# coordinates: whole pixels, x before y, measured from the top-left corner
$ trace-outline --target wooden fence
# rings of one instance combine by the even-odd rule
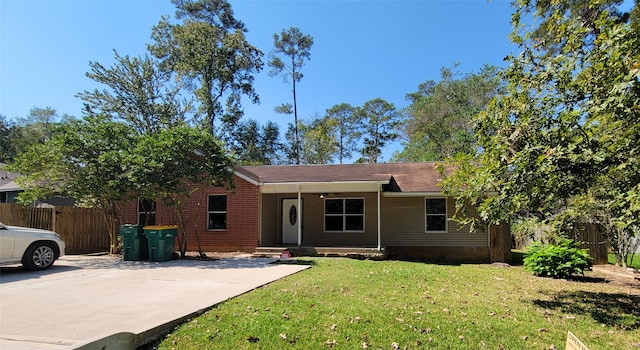
[[[572,234],[573,235],[572,239],[580,244],[582,249],[588,249],[589,254],[593,259],[593,265],[602,265],[608,263],[608,243],[604,237],[602,228],[597,224],[579,223],[574,226]]]
[[[608,243],[604,237],[602,228],[599,225],[587,223],[577,223],[570,234],[569,233],[570,238],[579,243],[582,249],[587,249],[592,259],[594,265],[602,265],[608,263]],[[534,241],[539,241],[543,236],[545,231],[549,230],[549,226],[540,226],[535,231],[534,237],[515,237],[515,248],[524,250],[526,247]]]
[[[59,234],[65,242],[67,254],[86,254],[102,252],[108,252],[110,244],[108,230],[102,214],[99,210],[74,207],[49,207],[39,208],[14,204],[0,203],[0,222],[9,225],[44,229],[54,231]]]

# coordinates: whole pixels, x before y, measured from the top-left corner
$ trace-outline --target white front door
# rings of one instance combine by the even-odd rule
[[[282,244],[298,244],[298,222],[301,218],[301,211],[298,207],[298,199],[284,199],[282,202]]]

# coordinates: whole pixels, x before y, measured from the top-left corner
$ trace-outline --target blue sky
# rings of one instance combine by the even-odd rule
[[[231,0],[236,17],[243,21],[248,29],[247,40],[266,54],[273,45],[273,34],[295,25],[314,38],[310,60],[303,69],[304,77],[297,89],[299,116],[304,120],[323,113],[332,106],[344,102],[357,106],[379,96],[401,108],[408,106],[405,95],[416,90],[419,83],[428,80],[439,80],[440,69],[458,63],[457,71],[464,73],[478,70],[486,63],[503,66],[503,58],[516,49],[509,42],[511,6],[508,0],[431,1],[427,0],[401,1],[313,1]],[[25,116],[32,107],[53,107],[60,113],[81,117],[81,101],[73,96],[79,92],[101,87],[85,76],[89,61],[97,61],[108,67],[113,63],[113,48],[123,55],[142,55],[150,40],[151,27],[159,21],[161,15],[172,15],[175,11],[169,0],[0,0],[0,113],[10,118]],[[269,77],[267,65],[256,77],[255,88],[261,99],[260,105],[245,104],[245,117],[261,121],[272,120],[285,127],[289,119],[272,111],[275,106],[291,100],[291,88],[278,77]],[[388,160],[397,144],[383,151],[383,160]]]

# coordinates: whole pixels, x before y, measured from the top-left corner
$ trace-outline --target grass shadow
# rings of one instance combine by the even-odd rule
[[[316,262],[312,260],[306,260],[291,259],[287,260],[277,260],[269,264],[280,265],[298,265],[311,266],[315,266]]]
[[[450,261],[451,262],[444,261],[434,260],[427,258],[413,258],[409,257],[407,258],[397,257],[392,258],[387,258],[386,261],[395,261],[408,262],[422,264],[430,265],[449,266],[462,266],[463,264],[462,262]],[[468,264],[473,264],[472,262]]]
[[[592,283],[606,283],[609,281],[605,278],[599,277],[583,276],[579,276],[575,275],[577,276],[571,276],[566,280],[575,281],[573,282]]]
[[[512,250],[511,252],[512,256],[512,260],[511,265],[514,266],[523,266],[524,263],[525,253],[523,250]]]
[[[551,310],[556,310],[577,315],[589,316],[596,322],[610,326],[616,326],[624,329],[633,330],[640,329],[640,296],[627,294],[617,294],[588,292],[582,291],[575,292],[561,292],[551,295],[551,300],[532,300],[533,304],[539,307]]]

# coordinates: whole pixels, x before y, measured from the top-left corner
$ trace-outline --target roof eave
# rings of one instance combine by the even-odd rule
[[[255,179],[251,177],[236,169],[234,172],[235,175],[240,178],[254,185],[259,186],[261,185],[261,183]]]
[[[322,182],[294,182],[272,183],[260,183],[261,193],[319,193],[372,192],[377,192],[381,186],[389,183],[388,180],[379,180],[375,181],[344,181]]]
[[[386,197],[442,197],[446,195],[441,191],[421,191],[419,192],[383,192],[383,196]]]

